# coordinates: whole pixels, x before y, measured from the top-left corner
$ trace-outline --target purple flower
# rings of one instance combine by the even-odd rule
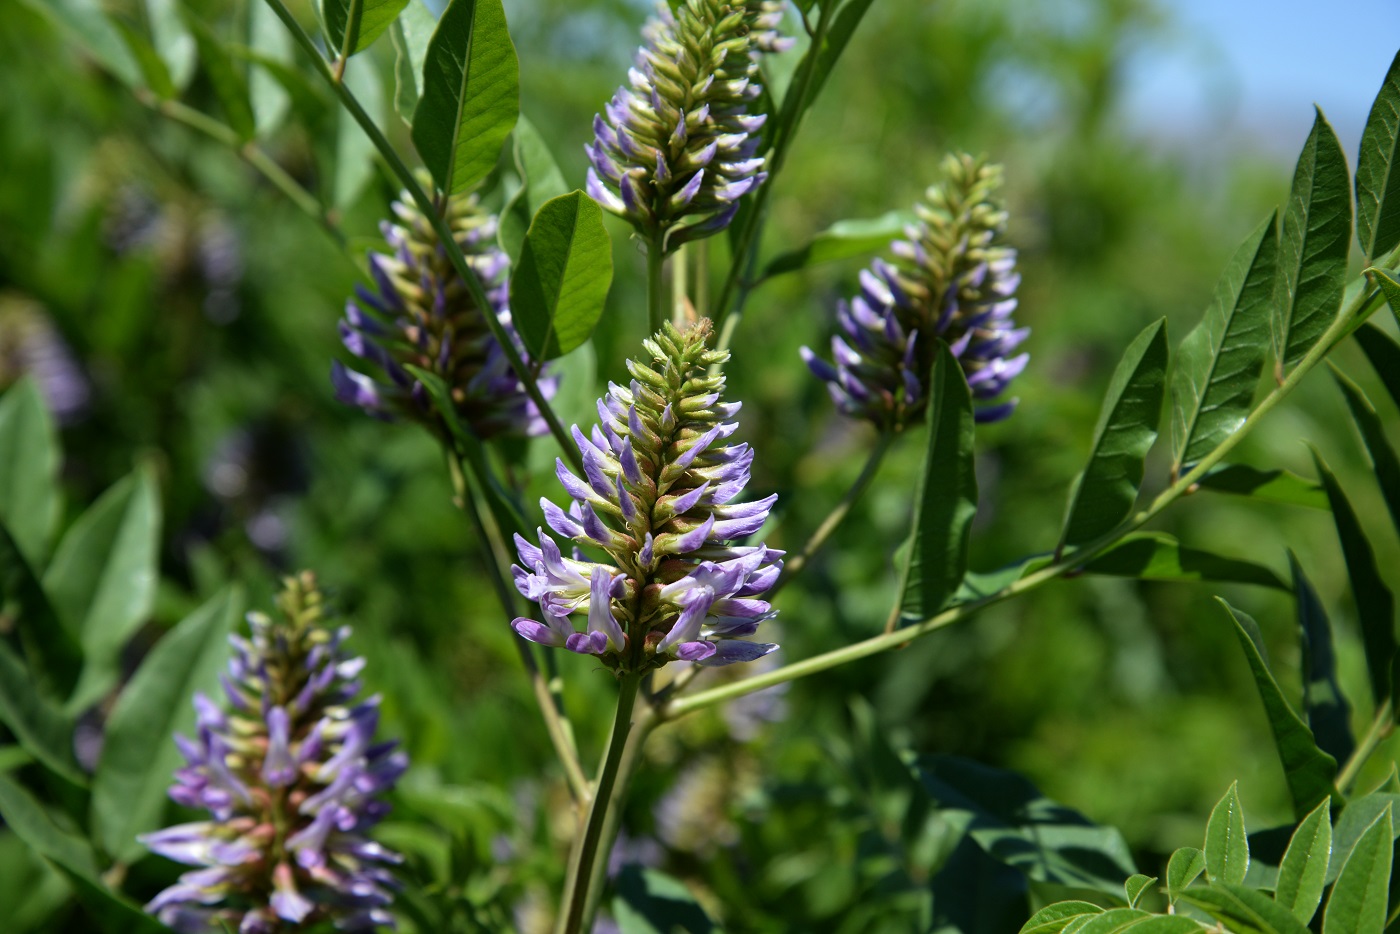
[[[439,417],[426,390],[406,368],[410,365],[443,377],[461,421],[482,439],[501,434],[538,435],[548,429],[489,327],[486,314],[495,315],[528,365],[528,357],[512,326],[509,308],[508,257],[496,244],[497,218],[481,211],[474,194],[449,197],[445,215],[468,262],[484,286],[491,308],[481,310],[452,266],[433,227],[406,195],[392,205],[400,224],[383,223],[382,230],[391,252],[370,254],[368,264],[374,288],[358,287],[339,326],[343,344],[377,379],[333,361],[331,374],[337,398],[382,417],[399,416],[440,429]],[[557,382],[549,376],[537,380],[546,398],[552,396]]]
[[[71,348],[58,331],[52,319],[41,304],[16,293],[2,293],[0,297],[0,388],[7,387],[27,375],[33,378],[47,406],[60,424],[70,424],[80,419],[89,408],[91,388]]]
[[[363,659],[350,657],[342,648],[350,627],[329,628],[323,619],[321,596],[309,572],[288,580],[279,601],[280,619],[249,613],[250,637],[231,637],[235,651],[222,682],[231,708],[227,713],[204,695],[196,695],[196,738],[174,737],[187,764],[178,771],[169,796],[182,806],[209,811],[212,819],[174,826],[140,837],[151,851],[194,868],[147,904],[145,909],[180,932],[282,931],[332,920],[339,929],[367,931],[394,922],[386,910],[397,884],[387,868],[401,857],[369,839],[366,833],[388,810],[380,798],[407,768],[407,758],[393,742],[375,743],[379,697],[356,702]]]
[[[643,28],[644,43],[637,52],[627,87],[621,87],[594,122],[595,141],[584,148],[591,162],[587,178],[587,192],[607,209],[631,221],[648,240],[667,253],[688,240],[704,237],[726,227],[737,211],[739,198],[765,181],[757,133],[767,117],[749,112],[762,91],[757,81],[759,56],[791,46],[776,30],[782,18],[782,4],[768,0],[685,0],[674,11],[663,1]]]
[[[725,378],[707,372],[728,356],[706,348],[711,324],[706,320],[682,332],[668,324],[644,344],[653,357],[650,365],[628,361],[632,379],[628,388],[610,384],[609,394],[596,402],[600,420],[587,435],[576,426],[572,431],[583,460],[582,478],[558,461],[556,474],[571,500],[566,510],[546,499],[541,501],[547,525],[558,535],[608,556],[606,561],[589,561],[576,547],[568,557],[542,528],[536,545],[516,536],[520,564],[513,568],[519,592],[539,604],[545,622],[519,618],[512,625],[521,636],[535,642],[597,656],[617,671],[644,670],[676,660],[722,665],[758,659],[777,647],[747,639],[774,613],[761,596],[777,578],[782,553],[763,546],[739,544],[763,526],[776,496],[745,503],[734,502],[747,484],[753,452],[747,444],[724,444],[737,428],[738,403],[720,402]]]
[[[837,305],[839,334],[832,339],[832,363],[802,347],[802,356],[815,375],[826,382],[837,407],[847,415],[868,419],[884,430],[900,430],[919,418],[928,401],[927,383],[939,338],[947,343],[961,364],[975,402],[978,421],[996,421],[1011,415],[1017,400],[995,401],[1028,362],[1028,354],[1012,354],[1030,332],[1012,322],[1020,276],[1015,270],[1016,250],[998,244],[1008,219],[996,196],[1001,184],[1001,168],[965,155],[948,157],[944,164],[945,180],[926,191],[927,203],[916,208],[920,220],[906,229],[907,238],[892,242],[893,263],[877,259],[860,275],[860,294]]]

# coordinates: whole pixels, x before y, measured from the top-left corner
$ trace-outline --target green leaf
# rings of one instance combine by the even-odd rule
[[[79,43],[87,54],[126,85],[136,87],[142,86],[142,74],[120,34],[98,0],[26,0],[28,5],[50,19],[53,23]]]
[[[1082,934],[1109,934],[1133,927],[1138,923],[1150,919],[1151,915],[1144,911],[1133,908],[1118,907],[1106,910],[1101,914],[1094,917],[1077,929]]]
[[[411,0],[391,28],[390,33],[395,52],[395,77],[396,81],[395,108],[404,120],[410,123],[420,98],[424,65],[430,40],[438,20],[421,0]]]
[[[1332,829],[1330,819],[1331,798],[1324,799],[1299,825],[1294,832],[1280,865],[1274,900],[1291,910],[1297,920],[1305,924],[1310,921],[1322,898],[1331,850]]]
[[[1226,266],[1202,321],[1186,337],[1179,348],[1172,380],[1172,435],[1174,476],[1196,463],[1241,426],[1249,413],[1269,342],[1269,317],[1277,251],[1276,212],[1250,234]]]
[[[1367,828],[1351,851],[1332,890],[1323,919],[1322,934],[1381,934],[1385,926],[1393,851],[1394,831],[1391,807],[1387,806],[1381,815]]]
[[[1341,305],[1351,228],[1351,196],[1346,159],[1332,129],[1319,109],[1312,129],[1297,164],[1288,206],[1284,213],[1273,307],[1273,340],[1278,380],[1308,352],[1335,318]]]
[[[612,277],[611,239],[603,224],[600,206],[579,190],[547,201],[536,214],[524,239],[519,262],[511,277],[511,313],[516,327],[532,358],[538,361],[556,358],[580,346],[589,338],[603,311]]]
[[[1350,757],[1355,745],[1350,726],[1350,706],[1337,679],[1331,627],[1321,601],[1290,550],[1289,558],[1297,604],[1298,621],[1302,654],[1301,662],[1306,717],[1320,748],[1339,762],[1344,762]]]
[[[499,237],[502,247],[515,263],[519,262],[520,254],[527,231],[533,219],[546,202],[568,193],[569,188],[547,145],[532,123],[522,113],[513,131],[513,153],[514,163],[521,180],[520,187],[502,210],[500,222]]]
[[[761,276],[765,279],[829,262],[862,256],[882,250],[889,245],[891,240],[900,236],[906,226],[915,220],[914,215],[906,211],[892,211],[873,219],[850,219],[838,221],[816,235],[800,248],[781,253],[766,265]]]
[[[218,674],[227,659],[227,638],[240,612],[241,596],[227,589],[193,612],[158,642],[120,694],[107,723],[102,756],[93,780],[92,821],[95,838],[116,861],[133,862],[145,852],[136,835],[159,828],[165,805],[165,786],[182,760],[171,736],[178,733],[190,736],[195,720],[191,699],[196,692],[212,693],[218,683]]]
[[[160,502],[151,470],[142,467],[109,489],[78,519],[64,537],[44,577],[44,586],[59,617],[71,632],[79,633],[86,660],[80,681],[70,701],[70,710],[79,710],[93,702],[115,683],[120,652],[151,611],[158,579],[157,558],[160,524]]]
[[[1396,54],[1370,110],[1360,146],[1355,184],[1357,208],[1356,224],[1358,241],[1365,257],[1370,261],[1390,251],[1400,240],[1400,159],[1396,159],[1400,141],[1400,53]]]
[[[1158,878],[1139,873],[1130,876],[1124,885],[1125,893],[1129,907],[1136,907],[1143,892],[1156,882]]]
[[[1257,623],[1253,619],[1217,597],[1217,601],[1224,609],[1232,621],[1249,665],[1267,717],[1289,789],[1295,816],[1300,818],[1332,795],[1337,766],[1336,759],[1318,749],[1311,731],[1288,703],[1267,664]],[[1227,877],[1227,881],[1242,881],[1242,875],[1238,878]]]
[[[1129,345],[1112,378],[1094,434],[1087,466],[1074,482],[1059,549],[1093,540],[1111,531],[1131,514],[1143,474],[1145,457],[1156,438],[1161,411],[1168,354],[1165,321],[1161,319],[1144,329]]]
[[[77,631],[66,628],[47,597],[42,586],[4,526],[0,523],[0,596],[14,608],[18,633],[29,666],[35,673],[41,689],[53,699],[62,700],[70,695],[82,666],[82,654],[76,636]]]
[[[1400,405],[1400,345],[1382,329],[1371,323],[1367,322],[1354,332],[1355,338],[1396,405]]]
[[[1361,435],[1371,465],[1395,527],[1400,530],[1400,459],[1388,441],[1380,418],[1364,392],[1339,369],[1329,361],[1329,367],[1342,390],[1354,421]]]
[[[248,78],[250,106],[253,113],[256,133],[261,137],[268,135],[280,126],[290,110],[293,95],[269,63],[275,62],[289,67],[293,62],[293,42],[285,27],[266,2],[254,2],[249,5],[249,43],[252,55]]]
[[[819,45],[814,43],[807,53],[808,56],[815,56],[808,102],[808,107],[816,99],[864,16],[874,0],[848,0],[835,9],[835,18],[825,37],[825,41]],[[822,16],[828,15],[824,7]],[[805,65],[799,66],[799,73]],[[786,100],[783,107],[786,112]]]
[[[1388,808],[1393,813],[1400,804],[1400,794],[1381,792],[1374,792],[1358,797],[1354,796],[1348,801],[1334,824],[1332,852],[1328,867],[1326,882],[1331,883],[1338,878],[1357,843],[1365,833]],[[1396,833],[1400,833],[1400,827],[1392,827]]]
[[[962,603],[983,599],[997,593],[1021,578],[1052,563],[1053,555],[1043,554],[1029,557],[989,572],[968,571],[965,576],[954,598],[955,602]]]
[[[1237,783],[1233,783],[1213,810],[1207,825],[1205,844],[1203,848],[1208,876],[1211,882],[1241,882],[1244,878],[1249,862],[1249,850],[1241,806],[1238,798]]]
[[[0,641],[0,720],[14,735],[23,748],[51,770],[78,785],[86,784],[87,779],[76,761],[73,750],[73,724],[59,707],[45,697],[34,683],[22,660],[18,658],[5,642]]]
[[[374,175],[375,147],[356,120],[343,107],[337,114],[337,138],[333,195],[335,205],[342,210],[349,208],[359,196]],[[346,68],[343,79],[367,113],[378,120],[383,112],[383,92],[378,71],[370,60]]]
[[[58,481],[59,451],[56,427],[33,380],[26,377],[0,397],[0,523],[5,526],[27,562],[32,566],[40,566],[46,557],[60,509]]]
[[[1119,930],[1130,931],[1134,934],[1205,934],[1206,928],[1199,922],[1185,916],[1169,915],[1152,915],[1147,918],[1127,924]]]
[[[1288,909],[1259,891],[1232,883],[1221,883],[1211,887],[1193,889],[1183,895],[1181,900],[1201,909],[1212,917],[1229,926],[1229,930],[1238,934],[1307,934],[1307,928],[1299,922]]]
[[[1325,491],[1319,483],[1282,469],[1260,470],[1243,464],[1219,465],[1199,480],[1200,489],[1252,497],[1261,501],[1323,509],[1330,508]]]
[[[1127,535],[1082,566],[1084,573],[1152,580],[1183,581],[1211,581],[1254,584],[1287,591],[1290,586],[1270,569],[1262,565],[1183,546],[1170,534],[1159,532],[1140,532]]]
[[[0,819],[38,854],[89,879],[95,879],[97,875],[96,859],[89,845],[77,835],[57,824],[44,806],[25,788],[8,775],[0,774]]]
[[[161,100],[169,100],[176,96],[177,92],[166,66],[154,47],[132,24],[121,18],[113,18],[113,24],[139,67],[145,87]]]
[[[1369,277],[1380,291],[1397,322],[1400,322],[1400,285],[1387,271],[1372,267],[1365,270],[1365,274]]]
[[[118,895],[99,882],[76,872],[64,863],[54,863],[72,885],[78,901],[84,906],[88,918],[93,925],[104,934],[175,934],[170,929],[132,903]]]
[[[219,39],[188,5],[180,4],[179,9],[180,15],[193,34],[200,58],[230,127],[244,141],[252,140],[256,134],[256,124],[251,107],[250,93],[246,80]]]
[[[442,15],[428,47],[420,99],[412,120],[412,140],[440,190],[455,195],[480,181],[496,164],[502,144],[516,122],[519,108],[518,63],[500,0],[452,0]]]
[[[1023,926],[1018,934],[1059,934],[1072,919],[1102,914],[1104,908],[1089,902],[1072,900],[1049,905],[1036,912]]]
[[[690,934],[705,934],[718,929],[682,882],[658,871],[628,864],[619,874],[615,886],[617,894],[612,904],[614,918],[623,934],[674,934],[681,931]]]
[[[164,62],[173,87],[178,91],[182,90],[188,85],[194,74],[196,63],[196,47],[194,38],[185,25],[178,11],[178,0],[144,0],[144,7],[155,50]]]
[[[409,0],[322,0],[322,12],[331,49],[338,56],[349,57],[369,47],[396,19],[407,4]]]
[[[1315,449],[1311,449],[1319,475],[1327,492],[1341,543],[1362,629],[1363,641],[1374,701],[1378,707],[1391,696],[1391,667],[1396,655],[1396,639],[1394,629],[1394,598],[1378,572],[1374,553],[1348,500],[1335,477]]]
[[[1167,887],[1170,900],[1175,902],[1191,883],[1206,870],[1205,854],[1199,849],[1192,847],[1183,847],[1174,851],[1169,859],[1166,874]]]
[[[923,620],[939,612],[957,591],[966,573],[972,521],[977,509],[977,488],[973,453],[975,424],[969,389],[959,363],[946,345],[940,340],[930,379],[930,402],[927,408],[927,432],[925,456],[915,495],[908,553],[902,576],[901,617],[907,621]]]

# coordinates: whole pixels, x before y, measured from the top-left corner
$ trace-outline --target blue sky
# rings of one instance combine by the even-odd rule
[[[1312,103],[1322,106],[1353,163],[1369,106],[1400,44],[1400,0],[1161,0],[1175,20],[1176,34],[1166,47],[1143,53],[1133,64],[1128,99],[1132,121],[1153,137],[1187,146],[1214,139],[1226,144],[1243,136],[1291,161],[1306,137],[1313,118]]]

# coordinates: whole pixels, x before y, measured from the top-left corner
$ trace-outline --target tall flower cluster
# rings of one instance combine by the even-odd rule
[[[520,564],[513,568],[518,590],[541,607],[544,623],[518,617],[512,626],[530,641],[598,656],[615,671],[643,671],[676,659],[716,666],[759,658],[777,647],[747,640],[773,612],[761,596],[779,576],[781,552],[763,546],[736,544],[762,527],[777,496],[736,504],[749,478],[753,453],[748,444],[724,444],[736,429],[740,404],[720,402],[725,377],[708,373],[729,355],[707,348],[711,322],[705,319],[682,332],[668,324],[643,344],[652,356],[650,364],[629,361],[630,387],[610,384],[608,394],[596,403],[600,421],[587,436],[575,425],[572,433],[583,459],[583,479],[557,461],[557,476],[571,500],[566,511],[547,499],[541,501],[549,528],[578,545],[602,550],[608,560],[589,561],[575,548],[571,557],[541,528],[537,546],[516,535]],[[575,614],[587,628],[578,632],[570,618]]]
[[[212,819],[169,827],[141,838],[152,851],[197,868],[187,872],[145,907],[176,931],[280,934],[332,921],[339,929],[364,931],[393,922],[386,910],[396,884],[387,867],[401,858],[365,836],[389,809],[380,797],[406,769],[407,759],[394,742],[375,743],[379,697],[357,701],[364,659],[349,656],[343,647],[350,627],[330,628],[323,618],[322,599],[312,575],[289,578],[279,599],[280,618],[249,613],[250,637],[231,637],[235,651],[222,682],[231,709],[226,712],[204,695],[196,695],[197,737],[175,737],[187,764],[177,772],[169,797],[185,807],[207,810]]]
[[[906,238],[892,242],[893,262],[878,260],[860,274],[861,294],[838,305],[839,334],[832,339],[832,364],[803,347],[802,356],[815,375],[826,382],[837,407],[849,415],[868,419],[883,429],[896,430],[918,420],[928,401],[927,383],[939,338],[947,342],[963,369],[977,407],[976,418],[983,422],[1001,420],[1013,412],[1016,401],[996,402],[1011,380],[1025,368],[1028,354],[1011,355],[1029,332],[1012,321],[1020,275],[1015,271],[1016,251],[1001,244],[1008,216],[1000,202],[1001,168],[963,154],[945,159],[943,180],[926,191],[926,203],[916,206],[918,221],[905,229]]]
[[[767,0],[684,0],[673,12],[664,1],[643,28],[643,43],[628,74],[630,86],[620,87],[601,115],[594,116],[595,142],[585,147],[591,163],[587,180],[587,192],[607,209],[631,221],[642,235],[665,251],[725,228],[738,209],[738,199],[764,181],[757,134],[767,115],[749,113],[762,88],[756,82],[760,54],[786,49],[792,42],[778,34],[783,4]]]
[[[501,434],[542,434],[547,428],[489,326],[486,315],[496,315],[524,359],[524,346],[515,335],[509,310],[508,257],[496,244],[497,219],[480,208],[474,194],[450,196],[443,214],[468,262],[483,284],[491,308],[481,309],[452,265],[429,219],[405,193],[392,207],[399,223],[383,223],[382,232],[393,252],[369,254],[369,268],[375,289],[360,286],[348,304],[339,328],[345,348],[378,371],[380,380],[333,363],[332,378],[338,399],[382,416],[395,415],[437,427],[439,419],[426,389],[405,367],[411,365],[443,377],[461,421],[483,438]],[[546,397],[553,394],[554,380],[547,377],[538,381]]]

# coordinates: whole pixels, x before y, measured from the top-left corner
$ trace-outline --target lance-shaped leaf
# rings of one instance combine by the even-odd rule
[[[501,0],[451,0],[441,17],[429,45],[423,72],[421,96],[412,120],[412,140],[440,190],[453,195],[468,189],[486,175],[497,162],[501,146],[515,124],[519,109],[519,79],[516,53],[508,31]]]
[[[1208,821],[1203,849],[1208,877],[1212,883],[1227,882],[1241,883],[1247,871],[1250,857],[1249,848],[1242,811],[1238,796],[1237,782],[1233,784],[1214,808]]]
[[[249,44],[253,57],[248,76],[250,103],[253,112],[256,132],[260,136],[267,136],[279,126],[290,110],[292,94],[274,71],[271,63],[278,63],[285,68],[293,66],[293,42],[285,27],[266,2],[249,4]]]
[[[903,233],[905,227],[916,219],[908,211],[891,211],[877,218],[840,220],[816,235],[800,248],[782,253],[769,262],[763,271],[763,279],[829,262],[862,256],[882,250]]]
[[[81,679],[70,701],[70,709],[80,709],[96,700],[116,681],[119,653],[150,613],[157,584],[157,552],[160,524],[160,504],[152,473],[144,467],[113,486],[88,509],[66,533],[44,577],[44,586],[61,620],[72,632],[79,633],[86,658]]]
[[[42,694],[22,662],[5,642],[0,642],[0,720],[31,755],[54,772],[79,785],[85,784],[86,778],[79,767],[73,752],[73,723],[57,705]]]
[[[59,458],[56,428],[36,385],[30,378],[24,378],[0,397],[0,519],[31,566],[39,566],[47,556],[49,544],[59,512],[59,494],[57,480]]]
[[[1377,326],[1368,322],[1362,325],[1354,334],[1356,340],[1389,393],[1396,404],[1400,406],[1400,345],[1389,335]]]
[[[1186,336],[1179,349],[1172,381],[1172,421],[1173,471],[1177,474],[1201,459],[1241,426],[1247,417],[1262,368],[1269,340],[1269,316],[1277,251],[1276,214],[1272,214],[1240,246],[1223,273],[1202,321]]]
[[[1059,548],[1079,544],[1106,534],[1131,514],[1143,475],[1145,458],[1156,438],[1161,411],[1168,355],[1165,321],[1161,319],[1144,329],[1128,347],[1112,378],[1093,437],[1088,465],[1074,482]]]
[[[1391,697],[1391,669],[1397,648],[1394,627],[1394,597],[1378,572],[1373,550],[1365,535],[1353,509],[1340,485],[1317,451],[1312,448],[1312,455],[1329,498],[1360,620],[1366,659],[1374,701],[1377,707]]]
[[[1279,379],[1308,352],[1337,315],[1342,297],[1351,227],[1351,197],[1347,164],[1335,134],[1319,109],[1311,132],[1298,161],[1288,205],[1283,218],[1273,309],[1273,341],[1277,375]]]
[[[965,575],[972,522],[978,505],[973,449],[975,424],[970,394],[963,372],[949,348],[940,341],[930,380],[930,399],[926,419],[927,428],[926,451],[915,496],[909,549],[903,573],[901,615],[906,620],[921,620],[936,614],[956,592]]]
[[[1243,464],[1220,465],[1209,472],[1198,482],[1201,489],[1251,497],[1262,501],[1322,509],[1330,508],[1325,492],[1319,483],[1282,469],[1262,470]]]
[[[532,123],[522,113],[513,131],[513,154],[515,166],[520,178],[520,186],[500,213],[499,238],[502,247],[514,262],[518,263],[523,242],[531,222],[546,202],[569,193],[569,188],[546,143]]]
[[[94,833],[104,849],[120,862],[132,862],[145,852],[135,835],[158,828],[165,805],[165,787],[182,760],[172,738],[175,733],[190,734],[195,720],[191,699],[197,690],[209,694],[217,687],[219,672],[227,657],[227,637],[239,615],[241,600],[237,592],[226,590],[193,612],[157,643],[120,695],[107,723],[102,755],[93,782],[92,812]]]
[[[335,205],[343,210],[352,205],[373,176],[375,147],[357,121],[342,108],[338,114],[333,195]],[[383,92],[378,71],[369,60],[346,68],[343,79],[367,113],[378,119],[383,110]]]
[[[131,23],[123,19],[115,18],[113,23],[122,39],[126,44],[141,73],[144,86],[159,99],[168,100],[176,97],[177,92],[165,63],[149,40]]]
[[[144,6],[154,48],[165,64],[167,72],[175,90],[182,91],[189,83],[194,74],[196,62],[196,48],[194,38],[184,23],[178,11],[178,0],[144,0]]]
[[[1377,819],[1365,830],[1352,849],[1334,885],[1323,917],[1322,934],[1381,934],[1385,926],[1393,852],[1394,830],[1392,808],[1388,805]]]
[[[1400,53],[1396,53],[1370,111],[1360,145],[1356,175],[1357,237],[1364,256],[1371,261],[1386,253],[1400,242],[1400,159],[1396,156],[1400,145]]]
[[[1221,883],[1208,888],[1193,889],[1183,895],[1182,900],[1202,910],[1225,925],[1226,930],[1243,934],[1307,934],[1308,929],[1295,918],[1289,910],[1262,892],[1236,883]]]
[[[230,127],[245,142],[256,136],[256,122],[252,111],[249,88],[244,76],[218,37],[187,5],[182,4],[179,8],[182,17],[194,36],[200,58]]]
[[[1380,291],[1397,322],[1400,323],[1400,283],[1385,271],[1373,267],[1366,270],[1366,274]]]
[[[1265,659],[1261,636],[1256,622],[1221,599],[1216,598],[1233,622],[1265,710],[1292,800],[1295,816],[1300,819],[1319,803],[1331,797],[1337,768],[1337,760],[1318,748],[1312,732],[1287,702]]]
[[[1159,532],[1144,532],[1127,535],[1085,564],[1081,569],[1085,573],[1153,580],[1184,581],[1211,581],[1254,584],[1288,591],[1290,586],[1268,567],[1251,562],[1183,546],[1170,534]]]
[[[44,806],[24,787],[8,775],[0,775],[0,816],[8,827],[39,855],[90,879],[97,878],[97,866],[95,856],[87,842],[59,825]]]
[[[409,0],[322,0],[322,12],[331,48],[341,57],[349,57],[369,47],[395,21]]]
[[[600,206],[579,190],[545,202],[533,219],[521,249],[520,260],[511,277],[511,308],[513,321],[527,349],[536,360],[546,360],[563,355],[587,341],[602,313],[612,278],[611,240],[603,224]]]
[[[1400,808],[1400,794],[1378,791],[1350,798],[1334,823],[1332,853],[1329,863],[1326,881],[1331,884],[1338,878],[1352,851],[1367,829],[1371,827],[1384,811]],[[1400,830],[1393,827],[1393,833]]]
[[[411,0],[389,30],[395,51],[395,72],[396,88],[394,102],[397,113],[411,124],[414,111],[419,101],[428,46],[438,20],[421,0]]]
[[[1342,390],[1354,421],[1361,435],[1370,462],[1395,527],[1400,530],[1400,459],[1387,439],[1380,417],[1363,391],[1339,369],[1329,361],[1333,374]]]
[[[1350,726],[1350,707],[1337,678],[1331,627],[1318,595],[1304,574],[1291,550],[1289,556],[1295,594],[1302,655],[1301,663],[1306,717],[1320,747],[1338,762],[1345,762],[1350,756],[1355,746]]]
[[[142,85],[142,74],[138,64],[99,0],[27,0],[28,5],[47,17],[66,33],[78,41],[89,56],[128,86],[137,87]]]
[[[834,13],[829,13],[823,7],[822,16],[832,15],[834,19],[826,33],[825,41],[819,45],[813,43],[806,55],[815,56],[808,102],[816,98],[866,13],[872,5],[873,0],[849,0],[834,7]],[[786,111],[786,100],[783,107]]]
[[[17,612],[15,625],[29,665],[37,683],[47,696],[56,700],[66,699],[72,691],[82,666],[82,655],[76,627],[69,629],[55,611],[38,579],[4,526],[0,523],[0,602],[9,602]]]
[[[1330,819],[1331,798],[1327,797],[1301,821],[1291,838],[1280,865],[1275,891],[1275,901],[1288,908],[1300,922],[1307,924],[1315,913],[1323,894],[1331,850],[1332,830]]]

